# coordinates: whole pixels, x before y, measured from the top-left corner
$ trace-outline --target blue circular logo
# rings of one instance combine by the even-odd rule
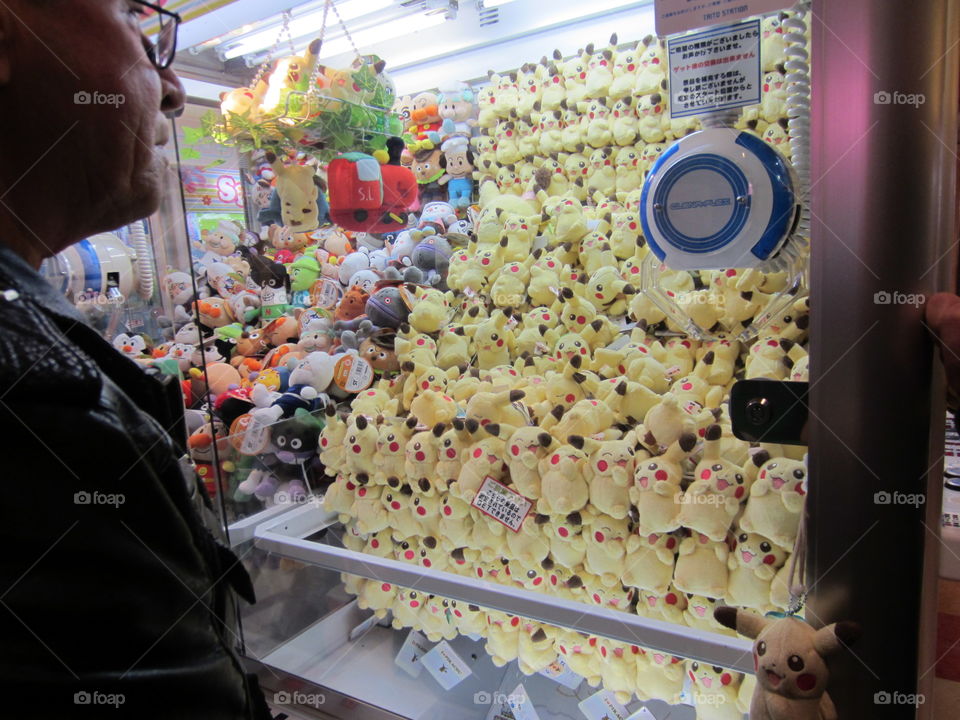
[[[653,220],[663,239],[682,252],[699,254],[717,251],[735,240],[746,224],[750,214],[749,183],[743,172],[727,158],[714,154],[703,153],[680,160],[665,172],[654,194]],[[738,202],[738,198],[745,198],[746,202]]]

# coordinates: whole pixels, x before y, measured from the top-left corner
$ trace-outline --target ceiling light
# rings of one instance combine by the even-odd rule
[[[491,9],[496,8],[514,1],[515,0],[483,0],[483,9]]]
[[[352,34],[353,43],[346,37],[341,37],[324,43],[320,52],[320,58],[328,58],[353,51],[353,44],[359,49],[363,49],[385,41],[414,33],[443,23],[448,19],[441,13],[427,15],[419,14],[403,18],[358,32]]]
[[[268,49],[275,43],[281,31],[281,24],[275,24],[266,29],[236,41],[227,48],[223,54],[224,59],[227,60],[255,53]],[[392,0],[348,0],[336,6],[341,18],[345,22],[389,8],[393,4]],[[322,8],[292,19],[290,23],[290,31],[293,38],[299,38],[319,32],[323,26],[324,8]],[[330,11],[327,18],[327,32],[337,30],[339,26],[336,14]]]

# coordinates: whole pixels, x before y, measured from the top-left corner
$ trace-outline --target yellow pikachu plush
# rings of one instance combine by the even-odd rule
[[[697,720],[742,720],[742,712],[737,706],[737,699],[743,677],[742,673],[737,672],[717,666],[711,666],[695,661],[686,660],[687,673],[691,680],[691,693],[694,699]]]
[[[721,455],[721,426],[714,424],[706,429],[702,458],[695,468],[695,479],[684,493],[681,502],[680,524],[717,542],[726,538],[732,522],[746,498],[749,490],[749,476],[743,468],[724,459]]]
[[[602,585],[608,588],[620,587],[626,565],[629,560],[626,550],[631,528],[629,519],[616,519],[606,514],[596,514],[589,527],[585,528],[583,537],[586,548],[584,567],[588,572],[596,576]]]
[[[763,536],[754,533],[738,532],[736,539],[736,545],[728,557],[728,567],[730,572],[725,600],[731,605],[754,608],[762,612],[774,611],[776,607],[771,603],[771,586],[777,571],[785,564],[787,553]]]
[[[686,537],[680,544],[679,554],[674,572],[674,585],[684,592],[712,597],[725,597],[729,579],[729,571],[728,564],[729,548],[726,541],[716,542],[703,534],[694,532],[690,537]]]
[[[651,533],[647,534],[632,534],[627,541],[627,559],[622,579],[624,585],[650,591],[656,593],[665,593],[672,580],[676,556],[680,542],[674,534],[666,533]]]
[[[267,158],[277,178],[276,190],[281,200],[281,213],[284,226],[289,226],[294,233],[306,233],[316,230],[319,226],[317,201],[319,191],[315,181],[315,174],[312,167],[305,165],[286,165],[272,153],[268,153]]]
[[[568,443],[589,453],[588,480],[590,488],[590,503],[597,512],[621,520],[627,517],[630,507],[629,489],[633,481],[636,450],[636,435],[631,431],[619,440],[599,441],[589,437],[569,436]]]
[[[541,496],[537,504],[537,511],[542,514],[553,515],[565,515],[582,510],[589,502],[589,487],[585,476],[586,456],[583,452],[570,445],[560,445],[553,453],[539,461],[538,467],[541,479]]]
[[[746,508],[740,522],[741,527],[749,532],[758,533],[769,538],[783,549],[790,551],[794,545],[800,521],[806,490],[806,469],[803,462],[782,457],[770,459],[760,467],[757,479],[750,490]]]
[[[637,467],[633,483],[629,491],[630,500],[637,513],[637,531],[642,536],[673,531],[680,527],[680,513],[681,483],[683,476],[682,462],[692,452],[696,445],[696,436],[691,433],[684,433],[678,440],[671,444],[664,454],[641,461]]]

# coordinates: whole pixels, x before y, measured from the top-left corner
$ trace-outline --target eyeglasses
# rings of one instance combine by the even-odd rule
[[[154,11],[157,15],[159,23],[159,30],[153,39],[147,38],[149,45],[146,50],[148,56],[157,69],[162,70],[167,69],[172,63],[176,52],[178,27],[182,20],[179,14],[172,12],[152,3],[141,0],[131,0],[139,5]]]

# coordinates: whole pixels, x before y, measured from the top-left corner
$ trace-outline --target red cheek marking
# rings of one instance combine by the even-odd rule
[[[668,478],[668,474],[666,470],[661,469],[656,471],[655,478],[659,481],[666,481]]]
[[[608,467],[608,463],[602,460],[597,463],[597,467],[601,472],[605,471]]]
[[[765,471],[761,471],[760,476],[761,480],[762,479],[766,478],[767,474],[768,473],[764,470]]]
[[[397,501],[393,501],[391,504],[391,508],[394,510],[398,510],[401,508],[401,504]]]
[[[537,577],[533,582],[534,587],[535,586],[539,586],[542,582],[542,578],[541,577]]]
[[[322,447],[326,447],[328,444],[328,440],[325,438],[324,437],[321,441],[321,445]]]
[[[361,447],[358,445],[353,445],[351,449],[355,454],[359,454],[361,451]]]
[[[562,537],[568,537],[569,533],[569,531],[564,527],[560,527],[558,530],[558,534]]]
[[[723,673],[721,676],[721,684],[725,686],[730,684],[732,681],[732,676],[728,673]]]
[[[577,319],[578,324],[582,324],[581,325],[586,323],[586,318],[583,316],[578,316]]]
[[[673,593],[669,593],[665,598],[665,602],[670,605],[675,605],[678,601],[677,595]]]
[[[411,601],[410,603],[410,607],[415,609],[419,607],[419,602],[417,601]]]
[[[381,586],[381,590],[384,592],[388,592],[391,588],[391,585],[388,583],[383,583]]]
[[[552,465],[556,465],[560,462],[560,458],[559,454],[555,454],[551,459],[551,463]]]
[[[797,677],[796,684],[799,689],[803,691],[808,691],[816,687],[817,679],[815,675],[809,673],[805,673]]]
[[[423,560],[423,565],[428,568],[431,567],[432,564],[428,557]]]
[[[575,396],[572,394],[567,394],[565,397],[565,401],[569,403],[573,403],[575,400]]]
[[[744,488],[742,487],[737,487],[735,491],[735,497],[738,499],[742,498],[744,494]]]
[[[446,451],[447,457],[451,459],[455,459],[456,457],[456,452],[455,450],[451,448]]]
[[[422,506],[421,506],[417,508],[417,514],[421,516],[425,516],[427,513],[426,508]]]
[[[776,559],[774,555],[766,555],[763,560],[764,565],[765,564],[770,565],[774,564],[774,563]]]
[[[519,447],[517,445],[513,445],[511,448],[511,452],[514,456],[518,456],[520,451]]]
[[[688,670],[688,674],[690,678],[693,683],[696,683],[696,679],[694,674],[692,670]]]
[[[700,477],[701,479],[706,480],[710,478],[711,476],[711,471],[708,469],[706,469],[701,472]]]
[[[758,657],[756,653],[754,653],[753,657],[754,661],[754,663],[755,675],[758,671],[758,668],[759,664]]]
[[[482,448],[478,448],[474,450],[473,455],[474,458],[480,458],[483,454]]]
[[[452,510],[449,506],[445,506],[443,509],[444,514],[448,516],[452,515]]]
[[[648,542],[651,544],[656,544],[659,538],[658,535],[654,534],[650,534],[648,537]]]
[[[388,447],[391,452],[397,452],[399,449],[399,444],[395,442],[391,442]]]
[[[425,459],[425,455],[426,454],[421,451],[416,453],[415,452],[415,457],[418,462],[423,462]]]
[[[404,553],[405,560],[411,560],[413,559],[415,554],[412,550],[409,550]]]
[[[358,491],[358,495],[361,497],[365,497],[367,491],[366,488],[362,488]]]
[[[669,538],[666,544],[666,547],[671,550],[676,546],[676,539],[671,537],[672,538]]]
[[[502,340],[498,340],[496,344],[498,348],[499,347],[503,347],[504,343],[505,342],[501,339]]]
[[[604,542],[605,538],[604,534],[603,533],[599,531],[595,533],[595,540],[600,543]]]
[[[354,491],[352,490],[356,489],[356,485],[354,483],[347,481],[346,486],[349,491]]]
[[[371,541],[371,547],[375,549],[379,548],[379,542],[376,538]]]
[[[690,382],[686,382],[681,386],[683,390],[689,391],[693,388],[693,384]]]
[[[520,624],[520,618],[518,617],[513,617],[510,622],[511,626],[516,627]]]

